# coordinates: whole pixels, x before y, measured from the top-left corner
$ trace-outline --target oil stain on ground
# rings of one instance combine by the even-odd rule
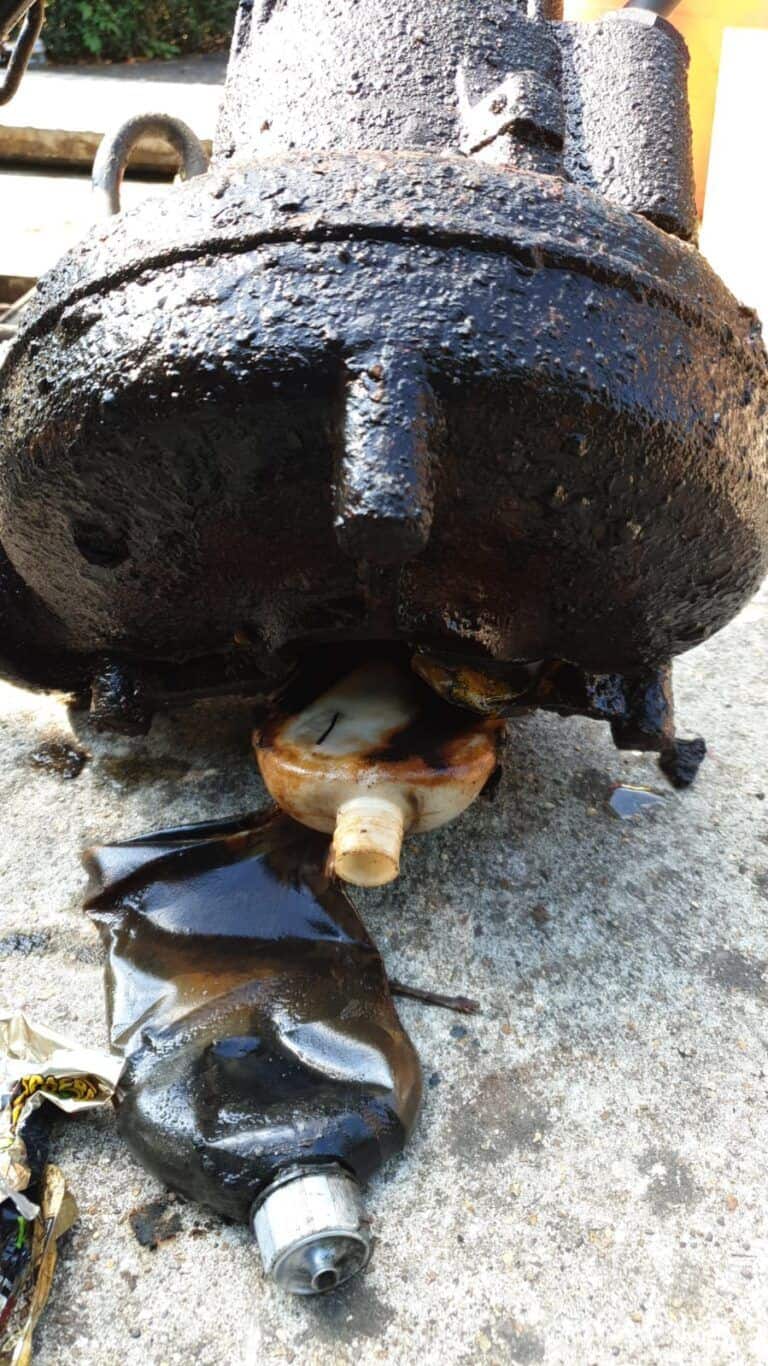
[[[646,1198],[654,1212],[662,1218],[681,1208],[693,1208],[701,1198],[701,1191],[688,1164],[672,1149],[663,1147],[651,1147],[646,1150],[638,1165],[641,1172],[650,1178],[646,1191]]]
[[[700,963],[712,980],[727,991],[738,991],[762,1001],[768,999],[768,982],[766,976],[768,965],[764,960],[752,959],[738,950],[726,948],[719,948],[703,956]]]
[[[0,937],[0,959],[16,956],[27,957],[34,955],[47,953],[51,951],[51,936],[48,930],[30,932],[14,931]]]
[[[333,1347],[360,1338],[384,1341],[386,1332],[395,1318],[395,1310],[377,1296],[370,1283],[364,1277],[349,1282],[333,1294],[319,1297],[308,1304],[311,1318],[311,1326],[303,1341],[309,1353],[314,1349],[318,1341]]]
[[[110,756],[101,760],[100,769],[108,778],[126,788],[136,788],[143,785],[167,781],[177,781],[188,773],[191,766],[189,762],[170,755],[161,755],[153,757],[137,755]]]
[[[505,1319],[497,1322],[494,1327],[493,1334],[503,1345],[507,1360],[521,1365],[543,1361],[545,1357],[545,1343],[536,1334],[517,1325],[514,1321]]]
[[[165,1200],[159,1198],[133,1210],[129,1216],[130,1225],[140,1245],[153,1251],[162,1243],[172,1239],[182,1231],[182,1223],[179,1213]]]
[[[67,780],[77,779],[90,756],[85,750],[62,738],[49,738],[41,743],[30,755],[30,762],[36,767],[51,775]]]
[[[450,1118],[449,1141],[453,1150],[462,1160],[486,1163],[502,1159],[512,1150],[537,1150],[544,1136],[551,1128],[548,1109],[539,1098],[526,1089],[522,1072],[518,1070],[492,1072],[482,1079],[477,1089]]]

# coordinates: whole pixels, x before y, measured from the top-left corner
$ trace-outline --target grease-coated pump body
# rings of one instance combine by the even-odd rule
[[[549,0],[241,0],[212,168],[161,199],[105,223],[46,277],[0,375],[0,617],[5,675],[91,699],[97,720],[124,731],[146,729],[154,708],[203,696],[272,693],[313,645],[400,641],[451,700],[476,705],[465,671],[496,679],[506,710],[529,704],[606,717],[619,743],[658,749],[673,744],[667,662],[723,625],[756,587],[767,565],[766,358],[756,318],[730,295],[696,250],[684,42],[667,21],[645,10],[626,10],[591,24],[563,23]]]

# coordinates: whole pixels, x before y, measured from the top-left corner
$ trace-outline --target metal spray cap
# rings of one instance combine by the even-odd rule
[[[371,1237],[364,1219],[359,1186],[353,1177],[340,1166],[293,1168],[283,1173],[269,1186],[256,1203],[252,1215],[252,1225],[262,1258],[265,1273],[290,1293],[308,1295],[333,1290],[365,1267],[371,1255]]]

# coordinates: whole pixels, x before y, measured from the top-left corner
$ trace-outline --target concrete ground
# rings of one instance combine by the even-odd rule
[[[399,884],[358,898],[392,974],[419,985],[477,996],[483,1013],[468,1019],[406,1001],[400,1012],[422,1056],[426,1082],[423,1114],[407,1154],[376,1179],[368,1195],[378,1243],[370,1270],[348,1288],[319,1302],[295,1302],[264,1283],[248,1233],[182,1201],[169,1205],[165,1224],[176,1235],[151,1252],[134,1235],[130,1212],[165,1193],[128,1156],[107,1114],[58,1126],[54,1151],[80,1201],[81,1219],[64,1246],[51,1301],[38,1334],[37,1365],[147,1366],[375,1362],[596,1364],[768,1362],[766,1149],[768,814],[767,676],[768,592],[764,591],[725,632],[675,666],[681,733],[705,733],[711,749],[695,789],[681,795],[667,788],[652,758],[618,754],[600,725],[538,716],[515,725],[499,798],[476,806],[455,825],[410,845]],[[91,758],[78,778],[67,781],[33,762],[40,744],[69,730],[60,706],[4,687],[0,701],[0,945],[3,1003],[96,1044],[105,1039],[99,942],[81,907],[80,849],[85,843],[249,808],[264,798],[249,752],[247,714],[199,711],[159,721],[146,741],[108,741],[81,733]],[[624,824],[606,806],[616,780],[648,784],[665,796],[665,805]]]

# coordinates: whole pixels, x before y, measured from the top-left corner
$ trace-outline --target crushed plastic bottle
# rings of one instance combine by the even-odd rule
[[[395,1012],[382,960],[349,899],[325,870],[329,841],[278,813],[167,831],[86,854],[92,878],[87,907],[99,924],[108,950],[107,989],[111,1043],[126,1059],[118,1100],[118,1127],[139,1160],[163,1182],[237,1220],[253,1219],[267,1270],[291,1290],[307,1293],[330,1289],[365,1264],[369,1250],[356,1187],[403,1147],[416,1119],[422,1090],[418,1057]]]

